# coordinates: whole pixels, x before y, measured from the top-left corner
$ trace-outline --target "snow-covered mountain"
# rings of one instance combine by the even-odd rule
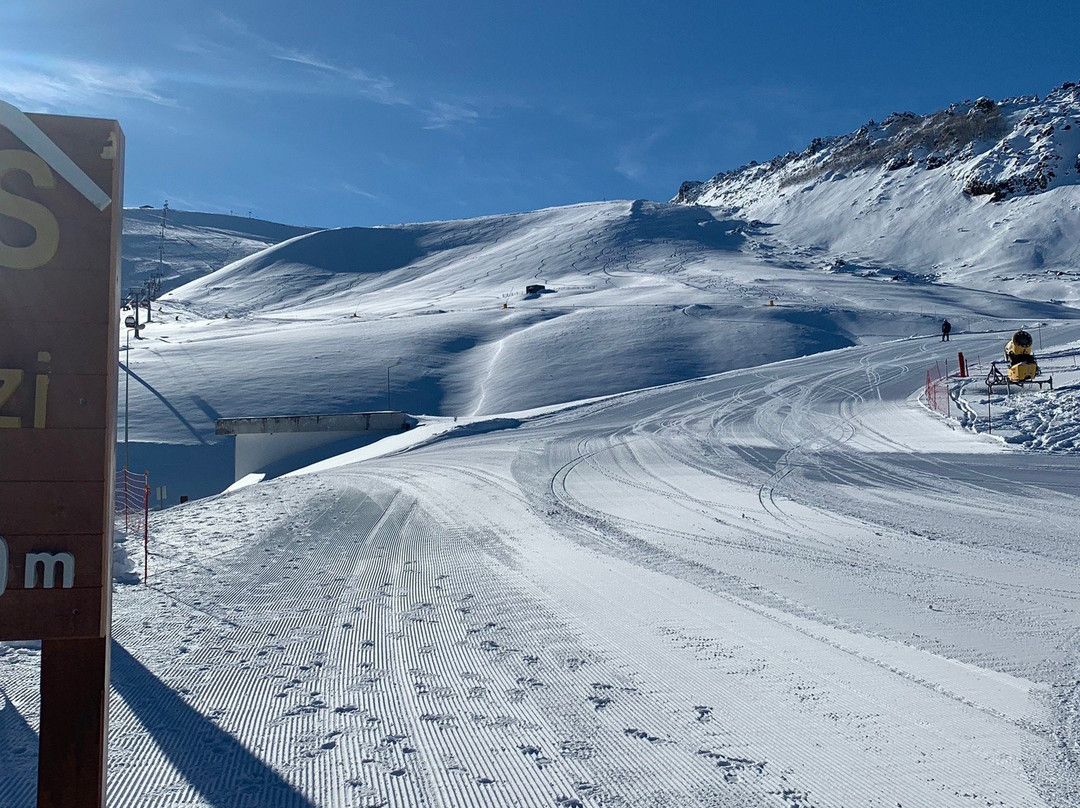
[[[311,232],[313,228],[296,227],[240,216],[192,212],[179,210],[143,207],[124,210],[122,288],[125,293],[133,287],[141,287],[149,279],[160,272],[163,290],[169,290],[264,248],[301,234]]]
[[[1080,263],[1080,196],[1080,86],[1067,82],[1044,97],[965,101],[932,114],[897,113],[878,123],[871,121],[850,135],[814,139],[805,150],[719,174],[705,182],[684,182],[673,202],[718,207],[729,215],[769,222],[777,241],[793,249],[818,250],[823,260],[840,267],[853,263],[882,267],[898,266],[934,280],[1031,297],[1076,301],[1077,268]]]
[[[1079,187],[1067,185],[1044,194],[996,203],[927,192],[912,211],[932,222],[951,204],[966,208],[971,234],[945,230],[904,240],[895,228],[871,237],[839,222],[851,183],[895,182],[901,170],[826,183],[798,197],[802,217],[767,217],[755,207],[749,213],[695,205],[616,201],[449,222],[301,232],[241,219],[186,221],[182,239],[166,229],[166,246],[182,241],[189,246],[187,272],[195,278],[155,302],[154,321],[132,345],[130,429],[134,467],[156,467],[179,493],[200,496],[220,490],[231,480],[227,444],[213,430],[219,417],[343,412],[401,408],[415,414],[455,416],[508,412],[650,387],[858,344],[934,333],[946,315],[962,330],[992,330],[1076,317],[1065,275],[1029,273],[1026,283],[1001,284],[986,269],[972,266],[966,280],[927,268],[922,249],[964,250],[967,237],[980,246],[994,229],[988,215],[1047,225]],[[142,213],[143,238],[124,242],[129,260],[154,265],[161,217]],[[202,273],[200,262],[217,250],[246,254],[214,272]],[[1060,227],[1054,243],[1061,250],[1078,242],[1074,232]],[[291,237],[252,253],[259,241],[278,235]],[[835,243],[815,243],[831,221]],[[885,235],[896,251],[887,262],[881,258]],[[866,249],[838,251],[835,246],[849,241]],[[1031,206],[1007,215],[1000,206]],[[207,474],[209,453],[220,474]],[[532,283],[545,286],[541,293],[525,294]]]

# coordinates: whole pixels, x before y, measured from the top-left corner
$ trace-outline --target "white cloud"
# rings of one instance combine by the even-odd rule
[[[644,179],[649,169],[644,159],[654,143],[666,133],[663,129],[658,129],[639,139],[623,146],[618,152],[615,170],[627,178],[636,182]]]
[[[473,108],[466,105],[435,101],[429,109],[425,111],[427,122],[424,129],[444,129],[461,124],[471,124],[476,122],[480,117],[478,112]]]
[[[340,185],[341,190],[351,194],[363,197],[376,202],[382,202],[383,200],[378,195],[374,194],[347,182],[342,182]]]
[[[29,65],[8,57],[0,57],[4,69],[0,85],[0,94],[18,106],[29,110],[50,112],[65,109],[109,106],[119,99],[140,101],[167,106],[177,106],[175,101],[162,93],[159,80],[149,71],[139,68],[117,68],[109,65],[65,60],[42,60],[37,64]]]
[[[230,91],[355,98],[382,105],[410,109],[421,118],[424,129],[441,130],[478,121],[481,113],[467,104],[441,100],[402,90],[390,79],[357,66],[263,37],[242,21],[220,13],[209,20],[210,28],[177,32],[169,68],[163,61],[148,66],[120,67],[111,64],[52,55],[0,51],[0,97],[30,111],[98,114],[103,110],[115,110],[122,100],[178,107],[196,103],[184,94],[193,86]]]
[[[353,65],[336,63],[324,57],[307,52],[295,47],[279,43],[254,32],[245,22],[225,14],[218,14],[216,19],[221,29],[233,39],[242,40],[258,55],[313,70],[329,78],[342,80],[343,84],[337,89],[344,94],[358,95],[380,104],[414,106],[411,102],[396,90],[393,82],[386,77],[374,75],[367,71]],[[198,44],[188,41],[186,48],[198,47],[206,51],[214,49],[221,53],[226,52],[226,48],[202,39]],[[327,89],[323,87],[311,87],[312,92],[324,93]],[[235,44],[231,43],[228,52],[236,53]]]
[[[387,105],[410,105],[408,101],[396,91],[393,82],[384,77],[373,76],[361,69],[349,66],[339,66],[304,53],[280,48],[278,52],[271,54],[274,59],[304,66],[334,77],[340,78],[351,84],[351,90],[370,100]]]
[[[433,99],[427,100],[401,89],[390,78],[376,74],[352,64],[335,61],[327,57],[269,39],[253,31],[245,22],[224,14],[218,14],[216,20],[222,31],[234,40],[243,41],[253,54],[312,71],[325,81],[296,83],[292,81],[278,85],[278,89],[315,94],[335,93],[345,96],[359,97],[382,105],[407,107],[424,116],[426,129],[447,129],[457,125],[473,123],[480,118],[480,113],[470,105]],[[234,42],[228,48],[205,41],[190,41],[185,47],[205,52],[212,50],[219,54],[239,52]]]

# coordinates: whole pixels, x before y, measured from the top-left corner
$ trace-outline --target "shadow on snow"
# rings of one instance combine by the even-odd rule
[[[7,698],[0,698],[0,783],[0,804],[8,808],[34,808],[37,803],[36,796],[38,736]]]
[[[194,709],[115,641],[112,646],[112,686],[138,718],[164,755],[201,797],[217,808],[317,808],[314,804],[270,766],[211,720]]]

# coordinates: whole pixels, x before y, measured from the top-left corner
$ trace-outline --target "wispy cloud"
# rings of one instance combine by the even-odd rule
[[[423,128],[428,129],[447,129],[462,124],[472,124],[479,120],[480,114],[474,107],[464,104],[436,101],[424,112],[427,122]]]
[[[140,68],[118,68],[110,65],[60,59],[2,56],[0,60],[3,74],[0,92],[18,106],[47,112],[62,109],[97,108],[114,104],[118,99],[142,101],[165,106],[178,106],[176,101],[163,92],[160,81],[151,71]]]
[[[321,55],[310,53],[295,47],[274,41],[254,32],[245,22],[220,12],[216,19],[223,32],[235,40],[241,40],[258,56],[302,67],[343,83],[337,89],[345,94],[356,95],[380,104],[413,106],[412,102],[403,94],[397,90],[393,81],[386,77],[376,75],[355,65],[335,62]],[[326,87],[311,87],[312,92],[326,92]],[[211,46],[204,42],[203,48]]]
[[[652,131],[645,136],[623,146],[618,152],[615,170],[627,178],[636,182],[644,179],[648,169],[645,158],[651,148],[666,132],[663,128]]]
[[[120,67],[99,61],[71,59],[61,55],[0,50],[0,96],[22,107],[43,112],[115,109],[119,102],[138,102],[171,107],[198,106],[197,96],[191,96],[191,88],[254,93],[320,96],[354,99],[411,110],[425,129],[446,130],[472,125],[482,118],[476,105],[456,99],[439,98],[399,87],[392,79],[354,64],[262,36],[243,21],[221,12],[187,30],[177,32],[172,51],[163,52],[141,65]]]
[[[465,102],[426,98],[401,88],[391,79],[347,62],[336,61],[324,55],[272,40],[254,31],[244,21],[220,12],[215,21],[222,35],[230,38],[228,45],[204,39],[186,41],[184,47],[192,52],[213,53],[235,59],[238,51],[303,69],[308,77],[313,73],[323,81],[284,82],[273,89],[314,94],[336,93],[345,96],[359,97],[377,104],[410,108],[423,117],[426,129],[448,129],[477,122],[482,116],[475,106]],[[238,42],[246,46],[237,49]]]
[[[297,64],[327,75],[339,78],[349,83],[354,93],[381,104],[412,106],[407,98],[397,91],[393,82],[384,77],[374,76],[359,68],[335,65],[299,51],[286,51],[272,55],[276,60]]]
[[[347,182],[342,182],[339,186],[341,190],[350,194],[358,196],[377,202],[383,202],[383,199],[377,195],[367,191],[352,184]]]
[[[328,193],[333,194],[345,194],[360,197],[383,205],[387,203],[387,198],[374,193],[347,180],[343,180],[336,177],[330,177],[322,184],[315,182],[303,183],[297,186],[301,192],[325,197]]]

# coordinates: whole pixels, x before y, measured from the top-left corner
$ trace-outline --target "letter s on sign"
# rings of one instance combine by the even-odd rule
[[[35,239],[30,245],[22,247],[12,246],[0,241],[0,266],[16,269],[33,269],[45,265],[54,257],[59,245],[59,225],[54,214],[41,204],[9,192],[0,184],[0,213],[24,222],[35,230]],[[51,189],[56,187],[56,181],[52,171],[42,158],[32,152],[17,150],[0,150],[0,182],[10,171],[22,171],[28,174],[36,187]]]

